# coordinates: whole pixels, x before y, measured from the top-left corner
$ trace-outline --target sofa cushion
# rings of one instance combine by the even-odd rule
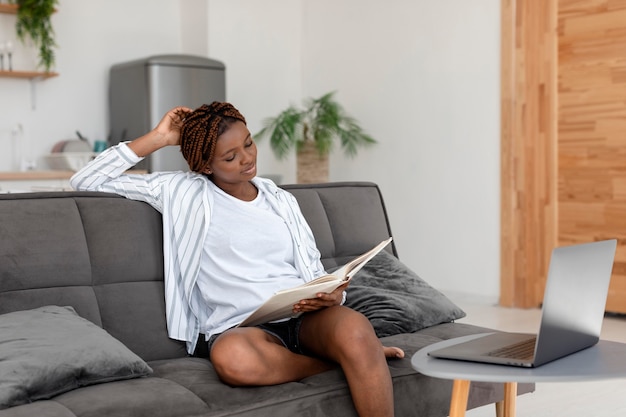
[[[381,251],[360,270],[352,279],[347,291],[347,298],[346,305],[364,314],[370,321],[379,337],[388,336],[403,333],[410,333],[424,328],[451,321],[464,317],[465,313],[443,294],[431,286],[394,256],[386,251]]]
[[[99,383],[148,375],[152,370],[145,362],[101,328],[89,321],[78,316],[72,307],[46,306],[36,309],[12,312],[0,316],[0,398],[0,409],[51,397],[79,387]]]

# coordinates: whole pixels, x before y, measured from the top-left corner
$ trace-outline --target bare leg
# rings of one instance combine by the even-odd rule
[[[219,376],[224,382],[234,386],[271,385],[295,381],[341,366],[347,379],[356,409],[361,417],[372,416],[384,417],[393,415],[393,396],[391,380],[385,357],[400,358],[404,356],[404,352],[400,349],[393,347],[384,348],[376,336],[370,323],[363,315],[347,308],[335,306],[312,313],[307,313],[303,320],[300,332],[300,339],[302,347],[317,357],[296,354],[285,348],[276,338],[257,328],[235,328],[224,333],[215,341],[211,353],[211,360]]]
[[[221,335],[214,343],[211,352],[211,360],[220,379],[226,383],[234,386],[271,385],[300,380],[306,377],[335,368],[335,364],[316,358],[291,352],[281,344],[279,340],[258,328],[244,327],[229,330]]]
[[[356,410],[361,417],[372,416],[393,416],[394,412],[392,382],[385,356],[398,357],[404,357],[404,352],[397,348],[384,348],[377,337],[369,321],[361,314],[345,307],[335,306],[309,314],[304,318],[300,332],[300,340],[302,347],[317,355],[338,363],[342,368],[348,382]]]

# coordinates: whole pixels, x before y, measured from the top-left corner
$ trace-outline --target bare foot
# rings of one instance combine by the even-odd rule
[[[403,350],[397,347],[388,347],[384,346],[383,348],[385,355],[386,358],[397,359],[399,359],[404,358],[405,355]]]

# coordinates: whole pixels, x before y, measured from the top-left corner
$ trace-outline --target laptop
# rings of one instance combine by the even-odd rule
[[[540,328],[536,335],[521,333],[492,333],[485,336],[429,352],[430,357],[525,367],[535,367],[595,345],[599,340],[607,299],[609,284],[612,272],[617,240],[614,239],[555,248],[552,252],[543,302]]]

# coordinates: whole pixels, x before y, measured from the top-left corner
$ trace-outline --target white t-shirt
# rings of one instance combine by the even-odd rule
[[[203,249],[199,276],[197,283],[206,305],[206,317],[199,317],[201,325],[201,332],[208,336],[225,331],[239,323],[274,293],[282,289],[294,287],[304,282],[294,265],[294,252],[293,241],[283,219],[276,214],[268,203],[263,192],[259,191],[255,200],[248,202],[233,197],[212,184],[215,189],[215,198],[211,218],[211,224]]]

